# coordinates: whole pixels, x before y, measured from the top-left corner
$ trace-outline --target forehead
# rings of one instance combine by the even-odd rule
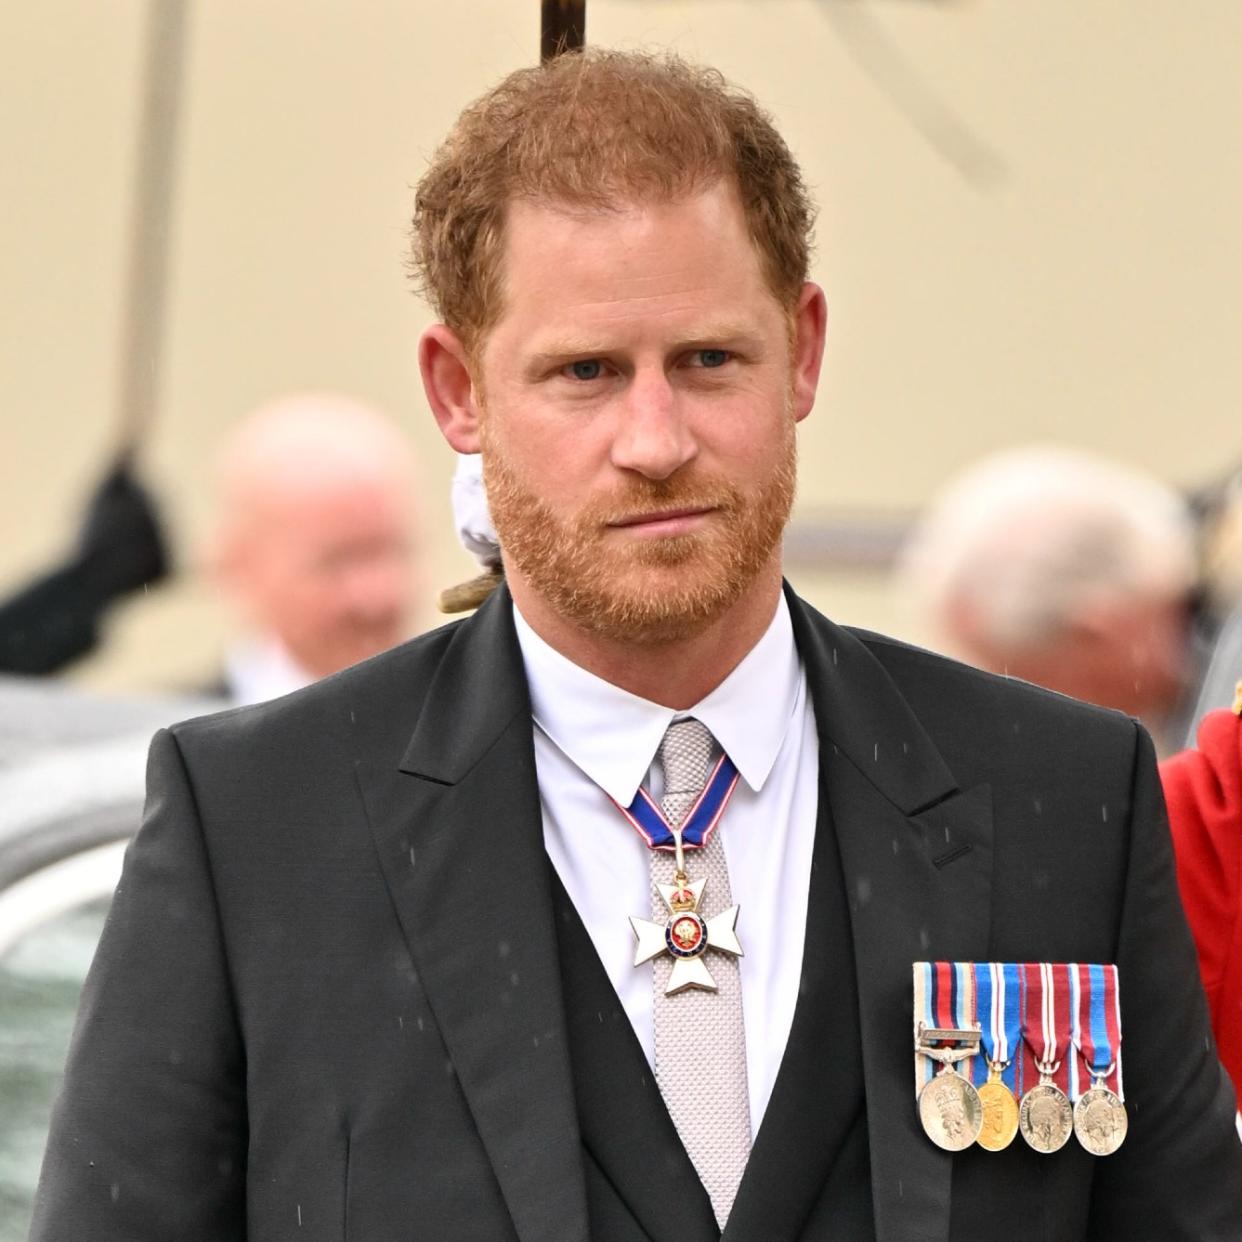
[[[502,303],[494,331],[519,330],[525,335],[564,332],[567,327],[590,329],[645,321],[669,325],[727,309],[730,320],[746,314],[758,322],[781,316],[781,308],[765,280],[759,253],[750,236],[736,189],[720,181],[692,195],[665,201],[619,203],[608,208],[580,208],[564,204],[516,199],[507,212],[500,267]]]

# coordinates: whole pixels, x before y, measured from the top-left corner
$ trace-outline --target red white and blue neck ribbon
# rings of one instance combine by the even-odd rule
[[[687,814],[681,826],[682,841],[685,848],[697,848],[706,844],[719,823],[739,780],[739,772],[727,755],[721,754],[703,790]],[[641,787],[629,807],[617,807],[650,848],[672,852],[675,847],[672,829],[657,803],[645,788]]]

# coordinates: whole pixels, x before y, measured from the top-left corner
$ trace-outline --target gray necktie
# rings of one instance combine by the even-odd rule
[[[669,997],[664,994],[673,962],[665,953],[654,960],[655,1076],[671,1117],[691,1161],[709,1195],[718,1224],[723,1230],[747,1161],[751,1140],[742,996],[737,958],[719,952],[710,954],[710,969],[718,991],[688,990]],[[705,786],[712,758],[713,737],[700,721],[689,719],[672,723],[661,742],[659,754],[666,785],[660,808],[671,826],[679,827]],[[725,854],[718,828],[705,847],[687,853],[686,869],[691,880],[708,880],[699,913],[709,919],[732,904]],[[655,884],[672,884],[676,867],[673,854],[651,851],[652,916],[662,924],[669,913]]]

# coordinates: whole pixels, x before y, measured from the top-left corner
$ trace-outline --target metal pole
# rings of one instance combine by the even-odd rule
[[[128,267],[120,341],[120,370],[117,405],[119,459],[129,462],[154,418],[159,396],[169,252],[172,238],[172,206],[175,177],[177,127],[180,104],[185,27],[189,0],[149,0],[146,60],[137,145],[137,168],[130,228]]]
[[[541,62],[546,62],[567,52],[579,51],[585,46],[586,0],[541,0]]]

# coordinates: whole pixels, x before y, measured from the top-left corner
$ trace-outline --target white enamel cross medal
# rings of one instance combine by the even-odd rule
[[[704,919],[697,911],[708,880],[688,881],[685,870],[681,831],[673,830],[676,855],[676,872],[673,885],[656,885],[669,911],[669,918],[663,923],[631,916],[630,922],[637,939],[634,964],[638,966],[666,952],[674,959],[665,994],[670,996],[688,989],[716,991],[716,984],[703,957],[709,949],[741,957],[743,952],[735,930],[740,906],[734,905],[710,919]]]

